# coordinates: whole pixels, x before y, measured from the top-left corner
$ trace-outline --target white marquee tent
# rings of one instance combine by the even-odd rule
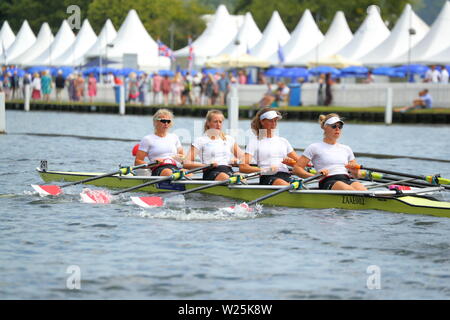
[[[43,23],[38,34],[35,42],[23,53],[15,58],[11,59],[10,63],[14,64],[25,65],[30,65],[30,62],[42,54],[47,50],[48,50],[50,46],[54,40],[54,37],[48,24],[49,23]]]
[[[261,59],[267,59],[278,51],[279,46],[284,46],[288,41],[290,39],[290,35],[288,31],[282,21],[278,11],[274,11],[269,22],[266,27],[263,33],[261,40],[251,49],[250,53],[251,55]]]
[[[353,35],[349,27],[344,14],[342,11],[338,11],[335,15],[333,20],[326,34],[323,41],[317,46],[304,55],[299,57],[288,63],[285,65],[306,65],[313,61],[318,61],[329,57],[333,55],[341,49],[351,41],[353,37]]]
[[[75,40],[71,46],[53,62],[54,65],[61,66],[73,66],[82,65],[84,62],[84,56],[87,51],[96,41],[97,37],[90,24],[88,20],[85,19],[80,30],[77,35]]]
[[[432,25],[430,30],[424,38],[411,49],[410,54],[406,53],[391,61],[394,64],[405,64],[410,61],[414,63],[423,63],[429,61],[431,57],[438,54],[449,47],[450,31],[450,2],[446,1],[440,13]]]
[[[389,37],[377,47],[366,55],[358,59],[366,65],[387,65],[392,64],[393,61],[400,56],[406,53],[425,37],[429,30],[429,28],[427,24],[415,14],[411,7],[411,5],[407,4],[403,12],[392,31]],[[415,31],[415,35],[410,35],[410,29]]]
[[[203,65],[208,59],[216,56],[230,44],[234,39],[240,26],[236,22],[236,20],[232,19],[224,5],[220,5],[216,11],[213,19],[201,35],[192,42],[192,46],[194,54],[194,65],[198,67]],[[187,46],[174,52],[176,58],[185,58],[189,57],[189,46]]]
[[[324,36],[313,19],[311,12],[307,9],[302,16],[296,27],[292,33],[288,42],[283,47],[283,51],[285,60],[284,64],[288,65],[295,61],[298,58],[307,53],[322,42],[324,38]],[[269,59],[273,64],[279,63],[278,53],[274,53]]]
[[[64,20],[61,25],[61,26],[54,39],[50,46],[39,56],[29,63],[31,65],[38,65],[49,66],[54,65],[54,61],[70,47],[75,40],[75,36],[66,20]]]
[[[1,29],[0,30],[0,55],[3,56],[5,55],[7,49],[12,45],[15,40],[15,36],[7,21],[4,21],[4,22]]]
[[[31,47],[36,40],[36,38],[26,19],[22,25],[17,35],[13,44],[6,50],[6,54],[0,56],[0,64],[7,64],[13,59],[20,55],[24,52]]]
[[[244,21],[235,37],[228,45],[225,49],[220,52],[220,55],[224,54],[228,54],[231,56],[235,56],[242,55],[246,53],[258,43],[262,37],[262,33],[257,26],[250,12],[245,15]]]
[[[136,54],[137,58],[138,68],[148,71],[151,71],[159,69],[170,69],[170,58],[159,56],[158,49],[158,45],[148,33],[138,16],[136,10],[132,9],[129,12],[125,20],[119,29],[116,38],[112,41],[111,46],[108,50],[106,56],[109,59],[123,62],[124,54]]]
[[[107,55],[108,48],[108,44],[112,43],[117,36],[117,32],[109,18],[104,25],[96,41],[92,47],[88,49],[88,50],[85,54],[85,58],[98,57],[102,57]]]
[[[372,50],[390,36],[390,32],[384,23],[381,17],[377,6],[370,6],[368,9],[368,15],[356,32],[352,40],[341,50],[337,54],[351,60],[358,60]]]

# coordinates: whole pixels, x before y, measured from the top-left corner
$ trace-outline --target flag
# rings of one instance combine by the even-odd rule
[[[158,52],[159,56],[163,56],[168,57],[172,60],[175,60],[175,57],[172,50],[159,39],[157,40],[158,48]]]
[[[278,47],[278,52],[277,50],[278,55],[279,63],[282,64],[284,63],[285,59],[283,50],[281,45],[279,42]]]
[[[188,61],[188,69],[190,72],[193,68],[194,56],[194,49],[192,45],[192,39],[190,36],[188,39],[189,52]]]

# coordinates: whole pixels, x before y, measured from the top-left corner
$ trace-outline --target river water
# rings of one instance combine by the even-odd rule
[[[42,183],[35,170],[42,158],[48,160],[49,169],[104,172],[114,171],[119,164],[128,165],[132,163],[131,149],[137,141],[152,130],[150,117],[68,113],[7,111],[7,134],[0,137],[0,299],[425,299],[450,299],[450,219],[417,215],[398,214],[380,211],[351,211],[335,209],[299,209],[276,207],[263,207],[260,214],[231,214],[219,208],[236,203],[229,199],[198,194],[186,195],[184,203],[175,203],[165,208],[143,210],[131,204],[125,196],[111,205],[87,205],[79,201],[80,186],[69,187],[62,197],[42,198],[32,191],[30,184]],[[346,123],[341,143],[350,145],[355,152],[376,153],[445,159],[450,159],[449,127],[432,125],[391,125]],[[446,177],[450,176],[449,162],[423,161],[400,158],[382,160],[368,157],[356,159],[367,166],[424,174],[440,173]],[[321,130],[316,122],[281,122],[280,134],[288,139],[294,147],[302,148],[321,139]],[[187,143],[202,129],[202,119],[177,117],[173,129]],[[246,120],[240,122],[240,143],[245,145],[245,136],[250,122]],[[99,137],[108,139],[83,139],[64,135]]]

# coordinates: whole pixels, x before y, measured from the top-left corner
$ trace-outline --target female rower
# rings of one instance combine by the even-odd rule
[[[215,165],[210,169],[203,171],[203,180],[227,180],[233,173],[232,166],[238,158],[242,157],[243,153],[232,136],[225,134],[222,130],[224,116],[222,112],[218,110],[211,110],[207,112],[204,128],[204,135],[195,139],[186,158],[184,168],[191,169],[211,164]],[[200,163],[194,161],[197,155],[200,159]]]
[[[166,109],[160,109],[154,114],[153,119],[154,133],[146,136],[141,140],[135,159],[135,165],[145,164],[145,157],[148,157],[150,163],[159,162],[159,165],[151,167],[152,175],[159,176],[168,176],[179,169],[180,165],[179,162],[184,158],[184,152],[179,139],[177,135],[168,132],[173,124],[173,116],[172,112]]]
[[[291,176],[287,164],[295,163],[299,158],[289,142],[285,138],[279,137],[276,133],[277,123],[282,117],[279,112],[267,107],[257,112],[251,123],[251,127],[254,134],[250,139],[245,151],[244,160],[240,167],[240,171],[244,173],[261,172],[260,184],[267,185],[289,185]],[[252,161],[256,162],[258,167],[251,166]]]
[[[318,172],[322,173],[325,177],[319,181],[319,188],[329,190],[367,190],[361,183],[352,179],[348,172],[355,178],[359,178],[359,170],[354,168],[358,166],[351,148],[337,142],[341,135],[344,123],[338,114],[333,113],[326,115],[320,115],[319,120],[320,125],[324,132],[324,137],[322,142],[314,143],[307,147],[302,155],[294,167],[294,173],[301,177],[306,178],[313,175],[304,169],[311,160],[314,167]]]

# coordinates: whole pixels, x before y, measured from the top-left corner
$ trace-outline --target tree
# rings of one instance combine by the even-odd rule
[[[48,22],[54,34],[58,31],[63,20],[69,18],[71,14],[67,12],[67,8],[75,2],[80,8],[81,16],[81,20],[87,17],[87,8],[90,0],[63,0],[59,1],[49,0],[42,0],[38,1],[34,0],[0,0],[0,21],[7,20],[16,34],[21,26],[24,20],[27,20],[35,34],[37,34],[43,22]]]
[[[120,27],[127,15],[129,10],[134,9],[136,10],[146,29],[155,41],[159,38],[170,47],[171,43],[171,33],[169,30],[173,28],[173,40],[174,48],[180,48],[187,45],[188,36],[196,37],[205,29],[205,23],[199,18],[202,14],[211,13],[203,7],[199,5],[197,0],[165,0],[94,0],[89,6],[88,12],[89,20],[96,31],[99,32],[109,17],[116,28]]]
[[[340,10],[344,12],[349,25],[353,32],[357,30],[367,15],[367,8],[371,5],[379,5],[383,19],[388,22],[390,27],[395,23],[407,3],[417,3],[422,0],[398,0],[394,1],[384,0],[354,0],[350,1],[346,0],[285,0],[281,1],[273,0],[237,0],[235,12],[242,14],[248,11],[252,12],[254,18],[260,29],[264,29],[274,10],[278,11],[285,24],[289,31],[293,31],[304,11],[309,8],[315,19],[320,29],[325,33],[328,28],[336,12]]]

